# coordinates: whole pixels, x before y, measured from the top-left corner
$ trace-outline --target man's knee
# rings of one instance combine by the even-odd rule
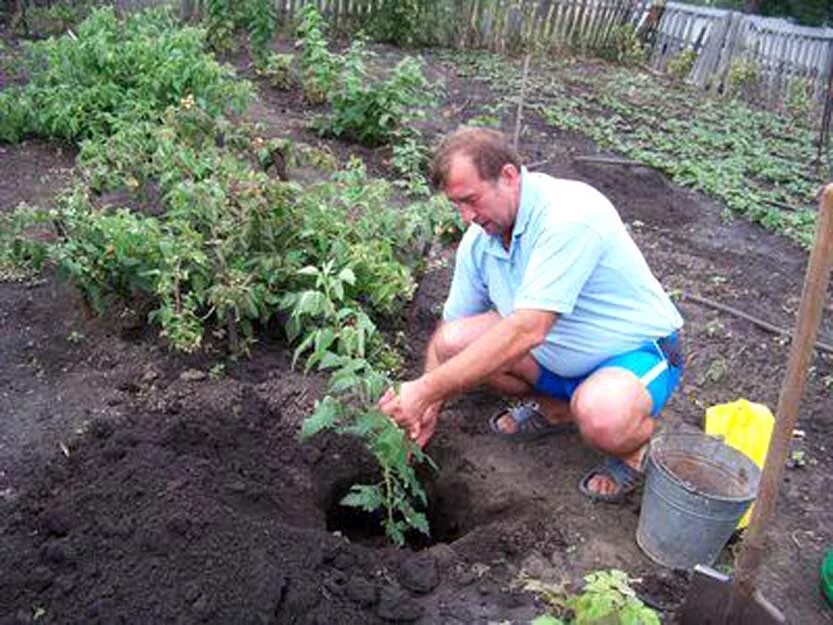
[[[578,388],[571,401],[571,410],[584,437],[592,443],[604,447],[616,444],[640,426],[644,419],[650,418],[651,400],[647,392],[630,372],[621,371],[607,371],[589,379]]]
[[[465,345],[465,334],[459,321],[444,322],[436,331],[432,340],[432,344],[438,357],[442,361],[446,361],[464,349]]]
[[[495,313],[485,313],[476,316],[463,318],[452,321],[444,322],[436,331],[432,339],[432,345],[438,358],[442,361],[446,361],[462,351],[501,318]]]

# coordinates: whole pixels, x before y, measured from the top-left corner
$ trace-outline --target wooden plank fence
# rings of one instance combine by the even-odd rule
[[[445,44],[460,47],[484,48],[499,51],[530,49],[546,50],[568,48],[592,51],[607,45],[616,26],[634,22],[634,17],[643,11],[649,0],[458,0],[454,3],[456,25],[450,38]],[[285,18],[293,15],[305,5],[313,4],[336,26],[349,22],[360,23],[382,5],[383,0],[274,0],[280,16]],[[182,0],[184,10],[188,15],[201,12],[204,0]]]
[[[782,19],[767,18],[730,11],[669,2],[660,21],[650,62],[655,69],[665,71],[670,60],[686,49],[693,49],[698,56],[686,80],[705,90],[722,94],[731,89],[728,79],[732,66],[739,61],[748,61],[759,77],[755,98],[772,108],[781,104],[798,81],[798,85],[808,89],[810,97],[819,102],[824,102],[833,58],[833,29],[800,27]]]

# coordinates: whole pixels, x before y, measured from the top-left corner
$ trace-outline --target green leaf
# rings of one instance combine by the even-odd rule
[[[308,349],[317,338],[319,332],[314,332],[308,334],[295,350],[293,356],[291,363],[291,368],[294,369],[296,363],[298,358]]]
[[[319,275],[320,271],[317,267],[313,266],[305,266],[297,271],[297,274],[302,275],[306,275],[315,276]]]
[[[344,496],[340,502],[342,505],[360,508],[368,512],[372,512],[378,509],[384,505],[384,499],[380,485],[354,485],[351,488],[347,495]]]
[[[311,416],[304,420],[300,435],[301,440],[304,441],[321,431],[327,429],[334,427],[344,412],[344,408],[338,401],[331,397],[327,396],[322,400],[316,401],[314,412]]]
[[[352,269],[348,267],[341,270],[338,276],[340,281],[345,282],[351,285],[356,285],[356,278],[355,274]]]

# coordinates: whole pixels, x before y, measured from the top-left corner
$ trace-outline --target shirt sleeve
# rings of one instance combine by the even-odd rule
[[[531,309],[552,311],[561,314],[571,314],[582,289],[601,259],[603,252],[603,237],[584,223],[567,223],[555,228],[544,228],[536,233],[531,254],[514,302],[514,310]]]
[[[492,308],[488,293],[488,289],[475,262],[473,244],[473,236],[467,232],[457,250],[454,272],[450,289],[443,311],[443,321],[449,321],[485,312]]]

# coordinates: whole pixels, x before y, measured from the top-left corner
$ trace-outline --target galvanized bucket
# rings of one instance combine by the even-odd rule
[[[740,519],[757,494],[761,471],[751,459],[717,439],[698,431],[671,431],[662,433],[651,440],[647,458],[646,479],[636,537],[638,545],[652,560],[670,568],[689,569],[697,564],[712,565],[732,534]]]

